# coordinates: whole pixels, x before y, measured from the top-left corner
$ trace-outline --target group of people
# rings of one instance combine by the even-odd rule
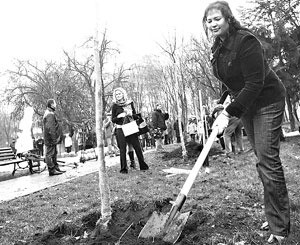
[[[213,39],[211,63],[214,75],[222,82],[224,91],[232,96],[232,100],[225,109],[222,109],[213,124],[212,129],[217,130],[219,135],[224,133],[225,128],[232,133],[230,123],[237,124],[240,119],[258,160],[256,167],[264,189],[264,202],[265,214],[270,232],[269,243],[276,242],[283,244],[290,232],[290,207],[283,167],[279,156],[281,125],[283,119],[285,104],[285,87],[274,71],[270,67],[265,57],[262,45],[258,39],[250,30],[241,26],[232,13],[227,1],[217,1],[209,4],[204,13],[203,20],[203,25],[206,35]],[[121,173],[129,173],[126,161],[126,154],[128,145],[132,146],[138,158],[140,170],[148,170],[149,166],[145,161],[137,133],[125,137],[121,126],[132,120],[139,120],[140,116],[136,112],[133,101],[127,98],[126,90],[118,88],[113,91],[112,121],[116,126],[116,137],[120,155]],[[60,143],[61,137],[54,131],[59,126],[55,114],[56,102],[49,99],[44,117],[44,125],[46,152],[46,160],[50,175],[56,175],[62,172],[58,167],[55,155],[56,151],[56,144]],[[154,126],[157,130],[156,144],[159,148],[161,144],[161,132],[166,129],[164,124],[165,118],[160,114],[158,105],[153,116],[156,120]],[[229,140],[230,132],[227,139],[225,136],[225,141]]]

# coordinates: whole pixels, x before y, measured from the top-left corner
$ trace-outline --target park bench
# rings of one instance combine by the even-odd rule
[[[0,148],[0,166],[12,165],[12,164],[14,165],[14,169],[12,173],[13,176],[17,170],[20,169],[24,169],[29,166],[27,165],[24,167],[20,166],[20,163],[24,162],[28,162],[29,161],[25,158],[21,158],[16,156],[13,151],[12,148],[8,147],[4,147],[6,148]]]
[[[31,150],[25,153],[18,154],[16,155],[10,147],[6,147],[4,148],[0,148],[0,166],[3,166],[10,165],[14,164],[14,169],[12,173],[13,176],[17,170],[20,169],[24,169],[28,168],[31,174],[35,173],[39,173],[45,170],[47,166],[41,167],[41,166],[40,162],[44,160],[41,156],[38,155],[36,150]],[[23,166],[19,164],[23,162],[26,162],[27,164]]]

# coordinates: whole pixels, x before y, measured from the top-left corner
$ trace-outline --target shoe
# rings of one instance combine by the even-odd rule
[[[147,164],[145,167],[139,169],[142,170],[148,170],[149,168]]]
[[[55,168],[55,170],[59,172],[63,173],[67,172],[65,170],[61,170],[57,165]]]
[[[275,243],[277,241],[278,244],[281,245],[285,244],[286,238],[287,237],[276,235],[271,234],[268,240],[268,243]]]
[[[49,176],[60,175],[64,173],[58,171],[55,169],[50,171],[49,172]]]
[[[128,174],[128,170],[126,169],[122,170],[120,170],[120,173],[124,174]]]
[[[211,173],[210,172],[210,168],[208,167],[206,167],[204,172],[207,174]]]
[[[265,231],[269,230],[269,226],[268,221],[266,221],[261,225],[260,230],[264,230]]]

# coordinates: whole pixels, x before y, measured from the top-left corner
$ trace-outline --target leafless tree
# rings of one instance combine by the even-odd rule
[[[179,100],[181,92],[185,95],[184,85],[183,87],[183,82],[181,83],[179,82],[180,78],[182,81],[182,76],[180,63],[180,59],[177,55],[178,51],[176,34],[175,36],[174,34],[173,41],[167,41],[166,39],[166,47],[164,47],[160,45],[161,49],[168,55],[171,61],[172,67],[173,81],[175,89],[175,94],[177,103],[178,111],[178,115],[177,120],[178,118],[179,131],[181,140],[182,152],[183,159],[187,159],[187,152],[186,150],[184,137],[181,125],[182,117],[182,109],[183,103],[180,103]]]
[[[96,118],[96,124],[97,146],[98,157],[99,171],[99,185],[101,201],[101,216],[97,222],[96,227],[93,234],[94,236],[99,233],[102,228],[107,229],[108,223],[111,219],[112,212],[110,204],[110,192],[108,178],[106,170],[104,154],[104,134],[102,129],[103,127],[103,115],[104,111],[103,108],[104,86],[103,82],[102,75],[104,64],[104,59],[106,58],[109,42],[106,38],[106,30],[103,34],[101,43],[99,48],[98,32],[96,32],[94,43],[95,72],[96,72],[95,96]]]

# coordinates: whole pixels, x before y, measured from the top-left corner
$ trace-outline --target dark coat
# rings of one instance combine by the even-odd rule
[[[281,100],[285,97],[285,89],[283,84],[273,70],[269,66],[264,56],[264,52],[261,43],[254,35],[247,31],[239,30],[230,34],[228,38],[222,42],[217,38],[212,48],[213,57],[211,61],[212,63],[214,75],[223,82],[223,91],[227,90],[233,96],[234,100],[226,109],[229,114],[233,116],[239,117],[251,107],[252,108],[258,109]]]
[[[44,141],[45,145],[53,145],[60,144],[63,138],[62,129],[55,113],[51,108],[47,108],[45,112],[43,117],[44,137]]]
[[[112,106],[112,112],[111,121],[116,124],[120,125],[125,124],[129,122],[129,119],[127,117],[123,118],[118,118],[117,116],[123,112],[124,112],[124,107],[116,104],[115,102]],[[142,119],[141,118],[141,114],[139,113],[137,114],[133,104],[133,102],[130,103],[132,110],[132,118],[135,120],[137,120],[137,124],[139,124]]]
[[[155,109],[153,113],[152,114],[152,125],[154,129],[160,128],[162,130],[166,130],[167,128],[165,121],[169,118],[169,114],[167,113],[162,113],[162,111],[158,109]]]

